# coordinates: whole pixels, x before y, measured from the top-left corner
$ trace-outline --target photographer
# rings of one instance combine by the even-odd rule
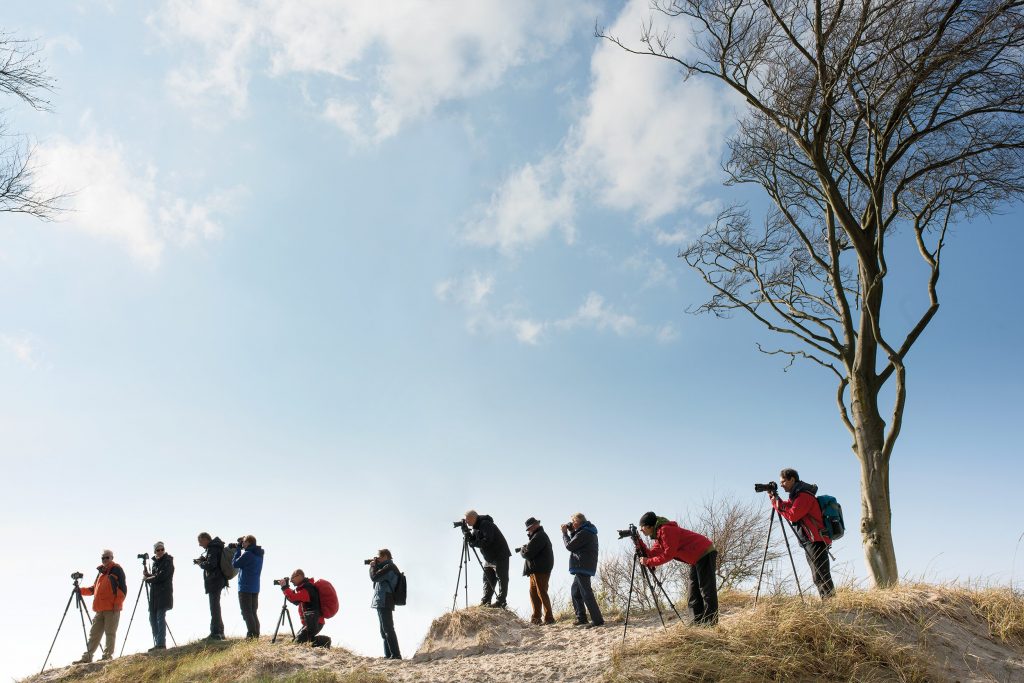
[[[331,638],[318,635],[324,626],[325,620],[322,614],[319,592],[312,579],[307,579],[302,569],[295,569],[290,578],[291,583],[295,586],[294,590],[288,586],[289,579],[283,579],[278,582],[286,599],[298,607],[303,626],[296,637],[295,642],[300,643],[310,642],[313,647],[331,647]]]
[[[569,571],[574,577],[571,589],[571,598],[576,618],[574,626],[597,627],[604,625],[604,620],[594,594],[591,584],[592,577],[596,575],[599,551],[597,528],[581,513],[577,513],[572,516],[570,524],[561,524],[562,537],[565,548],[570,551]],[[590,624],[587,619],[588,610],[590,615]]]
[[[524,564],[523,575],[529,577],[530,585],[530,598],[533,610],[531,618],[531,624],[551,624],[555,623],[548,591],[549,580],[554,564],[553,548],[550,539],[537,519],[531,516],[525,523],[529,541],[517,550],[525,560]],[[544,621],[541,620],[543,607]]]
[[[234,548],[232,566],[238,569],[238,582],[237,587],[238,597],[241,613],[247,629],[246,639],[258,639],[260,634],[260,625],[257,612],[260,586],[260,579],[263,562],[264,551],[257,543],[256,539],[252,534],[239,538],[237,544],[231,544]]]
[[[779,485],[788,493],[788,500],[784,501],[779,498],[776,489],[769,489],[767,493],[773,506],[781,516],[790,522],[806,554],[814,582],[822,599],[831,597],[835,591],[830,572],[829,548],[831,539],[823,534],[825,527],[820,507],[816,497],[817,486],[808,484],[800,480],[798,472],[790,467],[780,471]]]
[[[380,549],[377,556],[369,562],[369,576],[374,585],[374,592],[371,607],[377,610],[380,626],[380,631],[384,647],[384,657],[390,659],[402,659],[394,626],[393,613],[395,607],[393,594],[398,584],[398,568],[394,565],[391,552],[387,549]]]
[[[174,570],[173,557],[166,553],[164,543],[160,541],[154,544],[152,569],[144,571],[144,580],[150,585],[149,604],[150,621],[154,642],[154,647],[150,651],[166,649],[166,612],[173,608],[173,578]]]
[[[220,604],[221,592],[227,585],[227,580],[221,568],[220,562],[224,547],[224,543],[219,537],[213,538],[208,532],[203,532],[198,535],[198,543],[205,551],[203,555],[192,562],[203,569],[205,591],[208,596],[211,619],[209,640],[224,640],[225,636]]]
[[[508,588],[510,549],[501,531],[494,523],[492,517],[478,514],[475,510],[470,510],[465,513],[464,521],[471,529],[464,529],[465,536],[470,545],[480,549],[484,562],[484,592],[481,602],[482,606],[505,608]],[[497,601],[492,605],[491,600],[495,587],[497,583]]]
[[[114,562],[113,551],[104,549],[101,554],[101,565],[97,567],[98,574],[93,585],[89,587],[81,587],[80,591],[83,596],[94,596],[93,609],[95,613],[90,632],[86,650],[76,664],[88,663],[92,661],[93,654],[99,645],[101,636],[105,636],[105,643],[101,660],[111,660],[115,646],[116,634],[123,603],[127,593],[126,577],[123,569]]]
[[[717,553],[711,540],[701,534],[682,528],[675,522],[658,516],[653,512],[647,512],[641,517],[639,524],[641,531],[655,541],[641,562],[650,569],[675,559],[690,565],[688,595],[688,604],[694,615],[694,624],[712,626],[718,623],[718,597],[716,581]]]

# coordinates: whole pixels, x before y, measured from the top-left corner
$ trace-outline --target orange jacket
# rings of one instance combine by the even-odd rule
[[[127,592],[125,574],[121,566],[115,563],[108,569],[102,566],[96,567],[99,573],[93,586],[80,588],[83,596],[94,596],[93,607],[94,612],[109,611],[121,611]]]

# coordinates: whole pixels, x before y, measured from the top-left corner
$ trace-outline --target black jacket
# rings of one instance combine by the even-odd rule
[[[227,585],[227,580],[221,568],[221,556],[223,552],[225,543],[218,537],[215,537],[210,541],[202,558],[200,565],[204,573],[204,580],[205,592],[209,593],[222,590]]]
[[[566,548],[570,553],[569,572],[574,575],[579,574],[595,576],[597,568],[599,551],[597,529],[591,522],[587,521],[577,530],[573,531],[571,526],[567,532],[563,532],[563,541]]]
[[[154,558],[151,571],[151,576],[146,580],[150,587],[150,601],[149,605],[150,611],[169,610],[173,608],[173,578],[174,570],[173,557],[166,553],[159,559]]]
[[[521,553],[525,559],[523,575],[552,573],[554,563],[554,558],[552,544],[543,527],[538,527],[536,531],[529,535],[529,540],[523,547]]]
[[[487,515],[480,515],[473,526],[470,538],[470,544],[480,549],[485,561],[490,562],[495,562],[511,556],[511,552],[505,538],[499,528],[495,525],[491,516]]]

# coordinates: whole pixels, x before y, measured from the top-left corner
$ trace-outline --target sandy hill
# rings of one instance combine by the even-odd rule
[[[634,628],[632,618],[626,643],[622,645],[623,623],[611,621],[605,628],[580,630],[567,623],[533,627],[509,612],[476,608],[447,614],[435,620],[413,660],[391,661],[361,657],[338,647],[328,651],[288,645],[240,641],[189,644],[154,656],[134,655],[109,662],[50,670],[25,682],[92,681],[99,683],[136,683],[142,681],[272,681],[362,683],[436,682],[645,681],[852,681],[1024,681],[1024,598],[1008,590],[969,590],[917,585],[889,591],[843,591],[827,604],[790,598],[762,601],[755,610],[748,596],[726,596],[721,625],[706,630],[676,623],[663,630],[656,617],[643,616]]]

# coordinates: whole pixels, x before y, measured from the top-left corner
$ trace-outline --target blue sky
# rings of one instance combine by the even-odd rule
[[[687,315],[708,293],[674,256],[722,204],[739,196],[759,207],[757,194],[722,188],[719,162],[738,104],[709,83],[683,83],[667,65],[624,54],[592,38],[595,21],[635,34],[647,3],[476,3],[170,2],[147,4],[85,1],[6,8],[4,30],[38,39],[56,86],[51,114],[4,102],[12,130],[33,136],[41,182],[76,192],[62,221],[48,224],[0,216],[0,454],[3,468],[1,579],[17,605],[19,590],[34,596],[0,625],[1,675],[22,676],[41,664],[68,595],[70,571],[91,571],[105,546],[128,568],[133,600],[139,573],[134,556],[160,538],[177,559],[176,604],[168,620],[178,638],[206,635],[207,618],[194,538],[203,529],[228,539],[252,532],[268,550],[261,617],[268,632],[280,606],[269,580],[299,566],[338,585],[343,612],[328,626],[337,643],[374,656],[381,650],[362,559],[387,546],[410,577],[410,603],[396,618],[401,647],[411,655],[431,620],[450,605],[460,540],[449,524],[470,506],[493,515],[514,545],[523,538],[522,521],[534,514],[551,530],[578,509],[596,521],[605,549],[614,547],[613,533],[649,509],[682,517],[709,494],[757,500],[750,487],[790,465],[840,499],[853,529],[857,527],[859,469],[835,410],[830,376],[759,355],[754,343],[771,341],[753,322]],[[1001,216],[956,228],[946,253],[940,314],[910,356],[908,416],[892,464],[896,546],[901,573],[933,579],[1010,580],[1015,556],[1022,374],[1016,256],[1024,245],[1019,205]],[[926,301],[913,251],[902,249],[886,315],[893,325],[907,324]],[[866,576],[856,533],[836,547],[841,573],[858,580]],[[53,661],[63,664],[80,653],[80,637],[65,625]],[[149,647],[148,626],[140,612],[127,644],[130,651]],[[229,635],[244,628],[232,593],[224,602]],[[528,607],[526,581],[513,577],[511,605]],[[554,586],[564,590],[566,558],[558,554]]]

